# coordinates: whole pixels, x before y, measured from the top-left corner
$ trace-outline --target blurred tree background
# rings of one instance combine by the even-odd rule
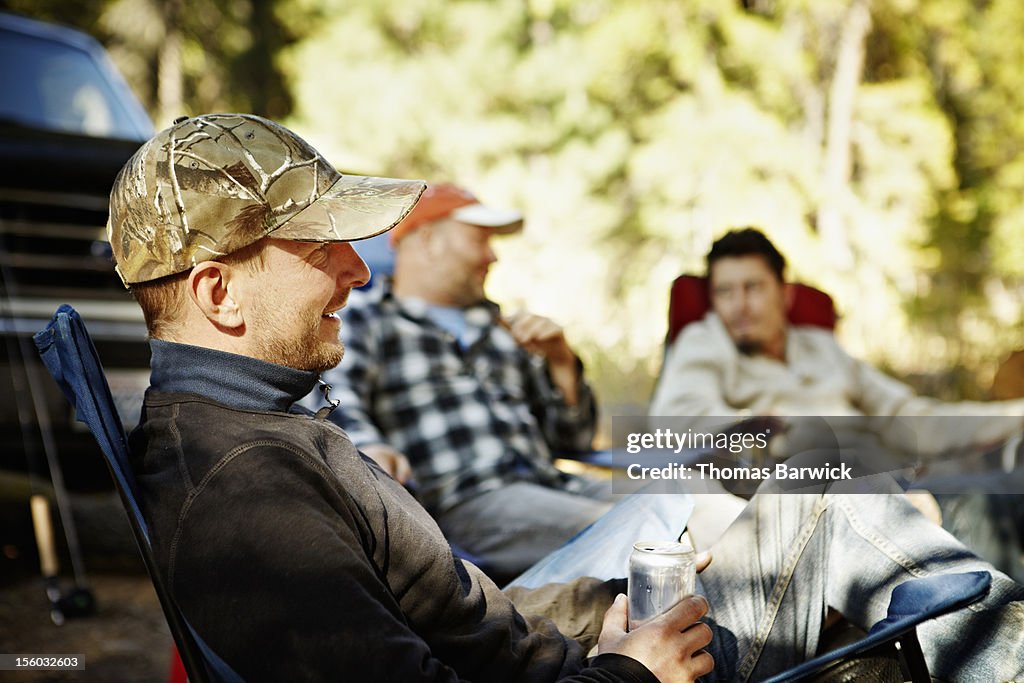
[[[1021,342],[1024,295],[1024,67],[1024,3],[1015,0],[266,0],[0,0],[6,9],[83,28],[105,44],[161,128],[180,113],[226,110],[250,111],[283,120],[311,140],[341,168],[355,172],[458,180],[491,204],[521,206],[530,218],[525,235],[502,240],[489,291],[502,305],[545,313],[565,325],[591,370],[607,413],[646,404],[660,365],[669,282],[682,271],[699,271],[710,242],[730,226],[761,225],[790,258],[792,276],[832,292],[843,316],[839,333],[848,348],[938,396],[983,397],[998,362]]]

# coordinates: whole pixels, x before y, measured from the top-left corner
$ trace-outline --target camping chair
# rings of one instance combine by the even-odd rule
[[[151,545],[148,527],[139,507],[137,486],[130,464],[126,437],[98,357],[85,327],[77,312],[65,303],[57,311],[48,326],[34,336],[34,341],[46,367],[75,409],[77,419],[86,424],[99,443],[129,519],[137,545],[153,584],[185,670],[193,683],[216,682],[230,683],[241,682],[241,678],[204,643],[178,608],[158,569]]]

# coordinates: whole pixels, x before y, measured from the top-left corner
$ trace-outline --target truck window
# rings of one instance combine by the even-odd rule
[[[74,47],[0,29],[0,92],[7,94],[0,99],[0,119],[20,125],[52,131],[107,138],[138,139],[139,135],[131,117],[89,53]]]

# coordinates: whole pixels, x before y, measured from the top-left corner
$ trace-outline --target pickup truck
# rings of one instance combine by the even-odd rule
[[[114,272],[105,230],[109,192],[119,168],[153,132],[151,121],[98,42],[79,31],[0,12],[0,340],[0,469],[45,473],[40,426],[49,424],[69,488],[84,490],[109,486],[109,479],[95,443],[84,427],[74,422],[69,405],[38,362],[30,336],[44,326],[58,305],[67,301],[78,309],[89,326],[126,424],[136,420],[148,372],[148,348],[141,314]]]

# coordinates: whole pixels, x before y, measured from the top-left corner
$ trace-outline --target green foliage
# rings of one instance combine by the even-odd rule
[[[168,124],[158,106],[161,49],[177,35],[182,40],[180,75],[183,96],[169,116],[210,111],[248,111],[278,118],[286,116],[292,109],[291,93],[275,61],[278,53],[297,38],[280,18],[284,4],[257,0],[49,0],[0,0],[0,8],[46,20],[66,24],[90,33],[104,43],[160,126]],[[294,21],[311,15],[297,7],[287,15]]]
[[[668,283],[682,270],[700,272],[709,243],[731,225],[763,226],[790,257],[793,276],[831,290],[844,314],[841,334],[848,346],[903,375],[928,375],[957,367],[955,394],[978,394],[999,355],[1019,344],[1024,277],[1024,115],[1024,5],[1017,0],[687,0],[403,0],[182,0],[180,6],[149,0],[75,0],[73,16],[54,0],[1,0],[16,10],[77,22],[105,41],[156,113],[158,55],[169,34],[181,34],[185,109],[245,109],[285,118],[346,170],[459,181],[490,203],[521,206],[529,216],[526,234],[499,244],[502,261],[492,276],[491,293],[499,302],[547,313],[565,324],[597,377],[600,392],[607,403],[645,403],[660,361]],[[836,67],[853,56],[854,80],[840,83]],[[870,10],[866,34],[857,34],[857,8]]]

